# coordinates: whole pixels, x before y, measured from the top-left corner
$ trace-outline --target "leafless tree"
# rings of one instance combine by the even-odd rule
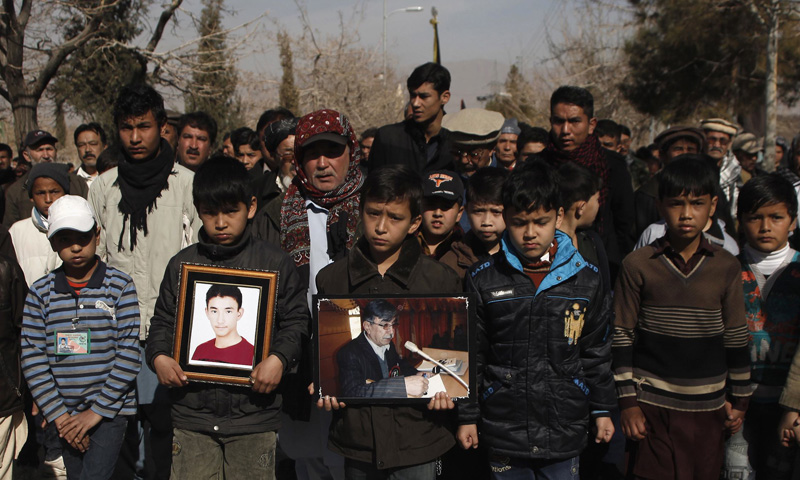
[[[98,36],[103,27],[103,13],[115,6],[119,0],[99,0],[92,2],[77,0],[1,0],[0,11],[0,95],[10,104],[14,121],[14,136],[18,143],[24,133],[38,127],[38,107],[45,90],[69,55],[82,45]],[[164,30],[183,0],[174,0],[165,5],[143,51],[152,55],[163,35]],[[85,26],[77,34],[69,38],[64,38],[59,27],[72,19]]]

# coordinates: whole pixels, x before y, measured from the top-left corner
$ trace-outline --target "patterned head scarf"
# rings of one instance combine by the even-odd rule
[[[310,113],[299,120],[295,132],[295,163],[297,174],[284,199],[281,210],[281,246],[292,258],[297,266],[308,264],[310,240],[305,200],[310,200],[329,211],[327,220],[328,230],[328,252],[330,257],[335,259],[351,248],[355,241],[355,232],[359,215],[359,192],[364,180],[364,175],[360,167],[363,156],[353,128],[345,116],[334,110],[324,109]],[[328,192],[323,192],[314,187],[306,175],[302,165],[305,146],[311,138],[321,134],[331,134],[343,136],[349,149],[349,160],[348,169],[343,184]]]

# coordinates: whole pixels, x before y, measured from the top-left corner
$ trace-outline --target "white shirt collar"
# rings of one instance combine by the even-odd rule
[[[380,359],[385,359],[385,355],[391,345],[379,346],[376,344],[364,333],[364,337],[365,337],[375,353]]]

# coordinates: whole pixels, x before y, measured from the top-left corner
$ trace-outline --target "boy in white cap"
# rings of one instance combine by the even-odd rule
[[[129,276],[105,264],[95,254],[99,236],[99,228],[88,202],[79,196],[65,195],[49,207],[48,239],[64,264],[33,283],[26,299],[22,323],[21,356],[22,370],[35,401],[47,421],[55,424],[64,447],[63,454],[69,480],[111,478],[123,439],[129,416],[136,414],[135,379],[140,367],[138,335],[140,319],[136,290]]]

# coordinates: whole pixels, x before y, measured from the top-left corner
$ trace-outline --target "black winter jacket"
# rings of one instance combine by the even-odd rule
[[[277,300],[270,353],[276,355],[284,365],[284,373],[296,366],[301,355],[301,346],[309,332],[310,317],[306,297],[307,287],[301,282],[293,263],[285,253],[262,241],[251,238],[248,230],[237,245],[225,246],[210,243],[204,231],[200,231],[199,242],[182,250],[170,260],[162,282],[146,347],[146,359],[152,369],[154,359],[160,355],[172,356],[181,263],[190,263],[226,267],[274,271],[278,272]],[[260,394],[245,386],[224,386],[190,381],[186,387],[170,389],[172,404],[172,419],[174,427],[197,432],[222,435],[235,435],[278,430],[281,399],[280,393]]]
[[[455,444],[453,434],[448,428],[452,422],[449,413],[429,411],[426,406],[372,406],[348,406],[334,413],[329,439],[329,448],[345,457],[372,464],[381,469],[414,465],[432,461],[449,450]],[[369,255],[365,238],[361,238],[345,258],[323,268],[316,277],[319,294],[452,294],[461,292],[460,279],[449,267],[422,255],[421,248],[416,238],[410,235],[403,243],[398,260],[381,276]]]
[[[21,374],[20,365],[20,334],[23,308],[28,288],[22,271],[15,258],[10,258],[0,254],[0,417],[6,417],[23,408],[22,395],[26,389],[25,382]]]
[[[551,269],[537,290],[529,277],[523,272],[520,260],[510,251],[507,237],[503,239],[502,249],[486,261],[471,267],[466,277],[466,291],[477,293],[477,368],[478,402],[459,407],[459,424],[477,424],[482,444],[487,445],[492,453],[517,458],[542,459],[566,459],[580,454],[585,445],[590,416],[606,416],[617,404],[610,366],[612,312],[610,297],[603,295],[600,276],[596,267],[586,262],[563,232],[557,231],[558,248]]]
[[[386,165],[402,164],[421,174],[429,171],[445,169],[454,171],[454,165],[450,142],[448,138],[449,131],[442,128],[436,138],[439,143],[431,158],[427,158],[429,145],[426,141],[424,134],[413,120],[407,120],[402,122],[381,127],[376,134],[370,153],[368,167],[371,171]]]

